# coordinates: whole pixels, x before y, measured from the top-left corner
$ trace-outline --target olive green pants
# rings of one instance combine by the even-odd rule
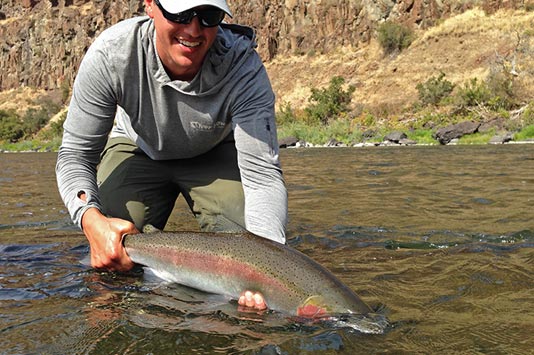
[[[179,195],[183,195],[199,224],[201,230],[235,232],[244,230],[244,196],[237,161],[237,153],[233,142],[222,143],[209,152],[195,158],[175,160],[152,160],[131,141],[124,138],[110,138],[102,155],[102,159],[98,168],[97,177],[100,198],[106,215],[132,221],[140,231],[148,223],[159,229],[164,228]]]

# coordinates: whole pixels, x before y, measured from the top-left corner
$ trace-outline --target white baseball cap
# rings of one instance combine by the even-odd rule
[[[176,14],[182,12],[186,11],[193,8],[201,6],[213,6],[218,8],[222,10],[226,13],[232,18],[232,14],[225,0],[209,0],[205,1],[199,0],[159,0],[159,2],[164,9],[170,13]]]

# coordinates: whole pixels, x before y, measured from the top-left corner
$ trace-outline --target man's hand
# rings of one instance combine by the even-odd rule
[[[115,218],[108,218],[95,208],[90,208],[84,214],[82,218],[82,224],[83,230],[90,244],[91,264],[94,268],[101,269],[106,269],[112,271],[127,271],[133,268],[134,264],[127,254],[122,243],[122,239],[125,234],[134,234],[139,233],[134,224],[126,220]]]
[[[250,291],[246,291],[241,294],[241,295],[238,301],[238,304],[243,307],[253,308],[259,310],[263,310],[267,309],[267,306],[263,297],[262,294],[258,293],[259,292],[254,293]],[[242,311],[246,311],[246,309],[239,309]]]

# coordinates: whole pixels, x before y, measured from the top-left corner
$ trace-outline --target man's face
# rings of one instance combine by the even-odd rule
[[[195,16],[190,24],[180,24],[167,20],[163,15],[159,7],[151,0],[146,0],[147,13],[154,21],[156,32],[156,46],[157,52],[169,76],[173,79],[188,81],[192,79],[200,69],[207,53],[214,41],[219,27],[201,27],[198,17]]]

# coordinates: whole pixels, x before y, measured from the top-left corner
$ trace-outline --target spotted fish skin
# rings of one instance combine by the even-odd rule
[[[289,314],[307,317],[323,317],[330,314],[369,314],[371,310],[355,293],[325,268],[304,254],[290,247],[250,233],[171,232],[156,232],[152,233],[127,235],[124,239],[124,245],[129,256],[134,262],[148,267],[162,278],[207,292],[225,295],[235,299],[245,290],[261,292],[269,308]]]

